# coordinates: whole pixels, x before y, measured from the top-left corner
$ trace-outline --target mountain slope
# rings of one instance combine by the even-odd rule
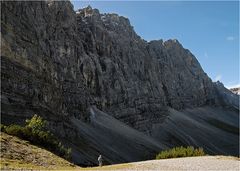
[[[18,169],[62,169],[60,170],[65,169],[67,170],[80,168],[65,160],[46,150],[35,146],[30,144],[29,142],[18,138],[14,136],[11,136],[5,133],[1,132],[1,170]]]
[[[82,150],[84,158],[88,158],[89,161],[93,161],[96,166],[98,164],[96,159],[99,154],[103,154],[104,162],[105,164],[132,161],[146,160],[150,158],[154,158],[157,153],[164,149],[168,147],[156,141],[150,137],[134,129],[119,121],[107,114],[97,109],[96,107],[90,108],[91,116],[91,122],[88,124],[74,118],[71,119],[73,125],[75,125],[79,130],[81,137],[84,137],[88,143],[88,147],[86,147]],[[78,159],[75,162],[77,163],[80,157],[81,156],[75,156],[74,159]],[[93,149],[97,149],[97,153]],[[85,164],[87,165],[87,161]]]
[[[239,155],[239,118],[238,111],[234,109],[231,109],[216,107],[205,106],[192,109],[186,109],[182,111],[177,111],[173,109],[169,109],[169,115],[166,120],[162,123],[155,124],[152,132],[152,136],[160,142],[168,144],[172,147],[179,146],[183,144],[188,145],[192,145],[197,147],[201,147],[205,150],[207,154],[218,154],[227,155],[231,154],[237,156]]]
[[[203,147],[207,154],[220,154],[227,155],[231,154],[237,156],[239,147],[238,140],[238,136],[239,132],[238,127],[239,123],[238,119],[238,115],[234,109],[226,109],[215,107],[206,106],[192,109],[187,109],[180,112],[170,108],[168,110],[168,116],[163,122],[154,124],[151,130],[151,136],[148,136],[141,133],[120,122],[108,114],[101,112],[95,107],[90,108],[91,118],[91,123],[85,123],[79,120],[72,118],[72,124],[78,128],[80,136],[85,138],[88,143],[88,147],[85,147],[82,152],[83,156],[96,165],[97,163],[96,159],[99,154],[103,154],[105,160],[105,164],[132,161],[146,160],[155,158],[155,155],[163,149],[183,145],[188,146]],[[80,159],[80,156],[75,156],[74,159]],[[94,148],[98,149],[95,152]]]
[[[214,84],[203,70],[194,55],[176,40],[165,41],[161,40],[147,42],[139,37],[135,32],[128,19],[116,14],[100,14],[98,10],[89,7],[74,12],[72,4],[68,1],[21,1],[17,2],[5,1],[1,3],[1,119],[4,124],[16,123],[23,124],[26,118],[30,118],[36,112],[49,122],[49,127],[60,139],[73,148],[74,161],[79,164],[89,165],[96,164],[96,159],[100,152],[107,157],[107,163],[117,163],[125,161],[134,161],[144,159],[148,156],[152,156],[152,152],[173,145],[171,144],[186,145],[192,143],[206,147],[211,153],[237,154],[239,149],[235,146],[238,142],[235,134],[228,134],[228,131],[222,132],[218,125],[214,125],[218,131],[209,133],[207,129],[200,129],[210,137],[214,135],[220,139],[221,132],[235,142],[223,141],[222,146],[215,148],[212,144],[214,139],[210,140],[209,144],[200,137],[194,137],[194,131],[189,131],[182,141],[179,122],[183,122],[186,126],[191,124],[189,119],[181,120],[188,117],[189,109],[193,111],[193,120],[199,121],[196,116],[199,112],[198,108],[203,107],[203,119],[214,112],[219,113],[222,118],[228,117],[228,112],[232,121],[239,117],[239,97],[218,84]],[[167,131],[163,133],[154,127],[168,126],[175,129],[173,137],[178,137],[177,143],[171,137],[172,133]],[[91,109],[98,111],[106,120],[93,120]],[[129,147],[124,147],[124,153],[119,148],[124,146],[125,140],[131,144],[131,155],[125,155]],[[134,136],[139,144],[135,147],[132,139],[128,136],[130,132],[134,132]],[[111,138],[118,136],[119,142],[112,146]],[[121,127],[124,127],[124,132],[118,129],[108,122],[112,122]],[[235,144],[231,151],[227,146],[231,143]],[[169,117],[175,119],[173,123],[168,122]],[[176,113],[183,116],[179,118],[173,117]],[[97,137],[91,136],[89,132],[93,133]],[[232,126],[236,127],[235,122],[230,124]],[[224,125],[230,125],[223,120]],[[144,150],[139,150],[142,144]]]

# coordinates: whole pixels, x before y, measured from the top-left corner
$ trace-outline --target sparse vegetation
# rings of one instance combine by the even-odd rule
[[[36,145],[38,145],[47,149],[66,159],[70,159],[71,155],[71,149],[69,148],[65,148],[62,144],[53,134],[48,131],[46,125],[48,123],[39,116],[35,115],[29,120],[26,120],[26,125],[22,126],[14,124],[7,126],[1,124],[1,131],[7,133],[7,134],[16,136],[21,138],[27,140]]]
[[[156,157],[156,159],[164,159],[171,158],[186,157],[197,156],[201,156],[205,155],[205,153],[203,149],[201,148],[197,148],[193,149],[195,148],[191,146],[185,147],[184,147],[180,146],[182,147],[177,147],[167,150],[165,150],[159,153]]]
[[[1,132],[1,151],[0,166],[0,170],[73,170],[80,169],[79,167],[73,164],[47,150],[40,148],[26,140],[21,139],[16,136],[9,135],[3,132]]]

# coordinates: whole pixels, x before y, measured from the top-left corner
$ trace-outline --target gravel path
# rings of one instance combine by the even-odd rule
[[[228,170],[235,171],[240,171],[240,162],[239,158],[222,156],[205,156],[201,157],[196,157],[178,158],[174,159],[154,160],[142,162],[130,163],[133,164],[130,168],[125,168],[128,170],[167,170],[182,171],[189,170],[193,171],[197,170],[206,171],[211,170],[224,171]]]

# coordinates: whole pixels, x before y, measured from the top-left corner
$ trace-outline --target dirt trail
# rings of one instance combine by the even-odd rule
[[[178,158],[172,159],[156,160],[152,160],[140,162],[136,162],[132,163],[115,165],[107,166],[100,168],[93,168],[93,170],[147,170],[170,171],[197,171],[195,170],[202,171],[229,171],[227,170],[234,171],[239,171],[240,169],[240,162],[239,158],[234,157],[222,156],[204,156],[200,157],[194,157]]]

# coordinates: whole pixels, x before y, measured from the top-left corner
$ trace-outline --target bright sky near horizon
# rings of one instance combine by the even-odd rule
[[[94,8],[99,9],[100,13],[116,13],[129,19],[137,34],[147,41],[161,39],[165,40],[170,39],[178,39],[181,44],[195,55],[204,70],[213,81],[219,80],[227,87],[233,87],[240,84],[239,71],[239,1],[169,1],[71,1],[75,10],[91,5]]]

